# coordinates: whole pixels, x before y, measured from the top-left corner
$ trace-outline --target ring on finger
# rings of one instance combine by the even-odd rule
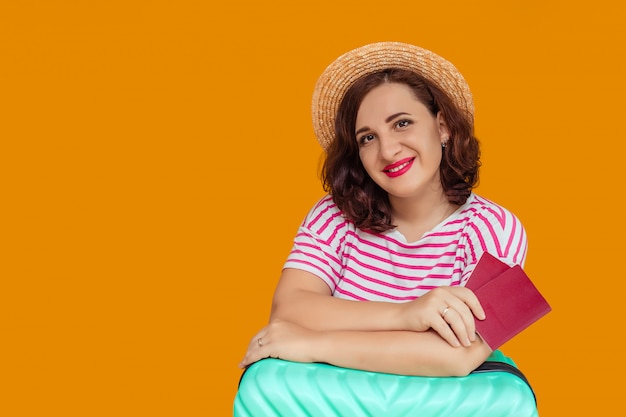
[[[445,316],[450,309],[450,307],[446,307],[441,314],[442,318],[446,319],[445,318]]]

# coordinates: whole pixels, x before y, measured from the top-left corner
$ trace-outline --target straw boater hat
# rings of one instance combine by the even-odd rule
[[[348,52],[338,58],[328,66],[317,81],[313,95],[312,114],[315,135],[325,151],[335,137],[335,119],[340,104],[346,92],[354,82],[365,75],[389,68],[397,68],[412,71],[419,74],[432,82],[448,94],[459,109],[465,114],[472,124],[474,109],[472,97],[469,87],[462,75],[453,64],[433,52],[410,44],[395,42],[382,42],[366,45]]]

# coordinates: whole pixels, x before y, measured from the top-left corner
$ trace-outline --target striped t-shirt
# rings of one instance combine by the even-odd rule
[[[374,234],[356,228],[354,223],[344,218],[330,196],[325,196],[311,210],[298,230],[293,247],[284,267],[305,270],[321,278],[330,288],[334,296],[346,299],[400,302],[413,300],[435,287],[465,285],[480,256],[486,251],[510,265],[523,265],[526,257],[527,243],[525,230],[516,216],[502,207],[472,193],[467,201],[450,216],[415,242],[406,242],[403,235],[394,229],[382,234]]]

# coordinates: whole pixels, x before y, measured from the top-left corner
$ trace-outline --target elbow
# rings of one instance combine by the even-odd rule
[[[455,348],[455,352],[445,358],[442,367],[447,376],[462,377],[467,376],[484,362],[488,358],[491,353],[491,349],[485,344],[479,341],[479,343],[468,348]]]

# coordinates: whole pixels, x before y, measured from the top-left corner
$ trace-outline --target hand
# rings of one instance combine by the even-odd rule
[[[251,339],[246,353],[240,364],[240,368],[244,368],[261,359],[269,357],[283,359],[298,362],[315,362],[313,352],[316,345],[315,343],[320,337],[320,333],[300,326],[292,323],[280,320],[272,320],[268,325],[263,328]]]
[[[430,291],[421,297],[410,302],[401,304],[403,319],[407,326],[407,330],[422,331],[432,329],[451,345],[455,347],[464,346],[470,346],[472,342],[476,340],[475,325],[474,317],[480,320],[484,320],[485,314],[479,301],[472,291],[464,287],[438,287]]]

